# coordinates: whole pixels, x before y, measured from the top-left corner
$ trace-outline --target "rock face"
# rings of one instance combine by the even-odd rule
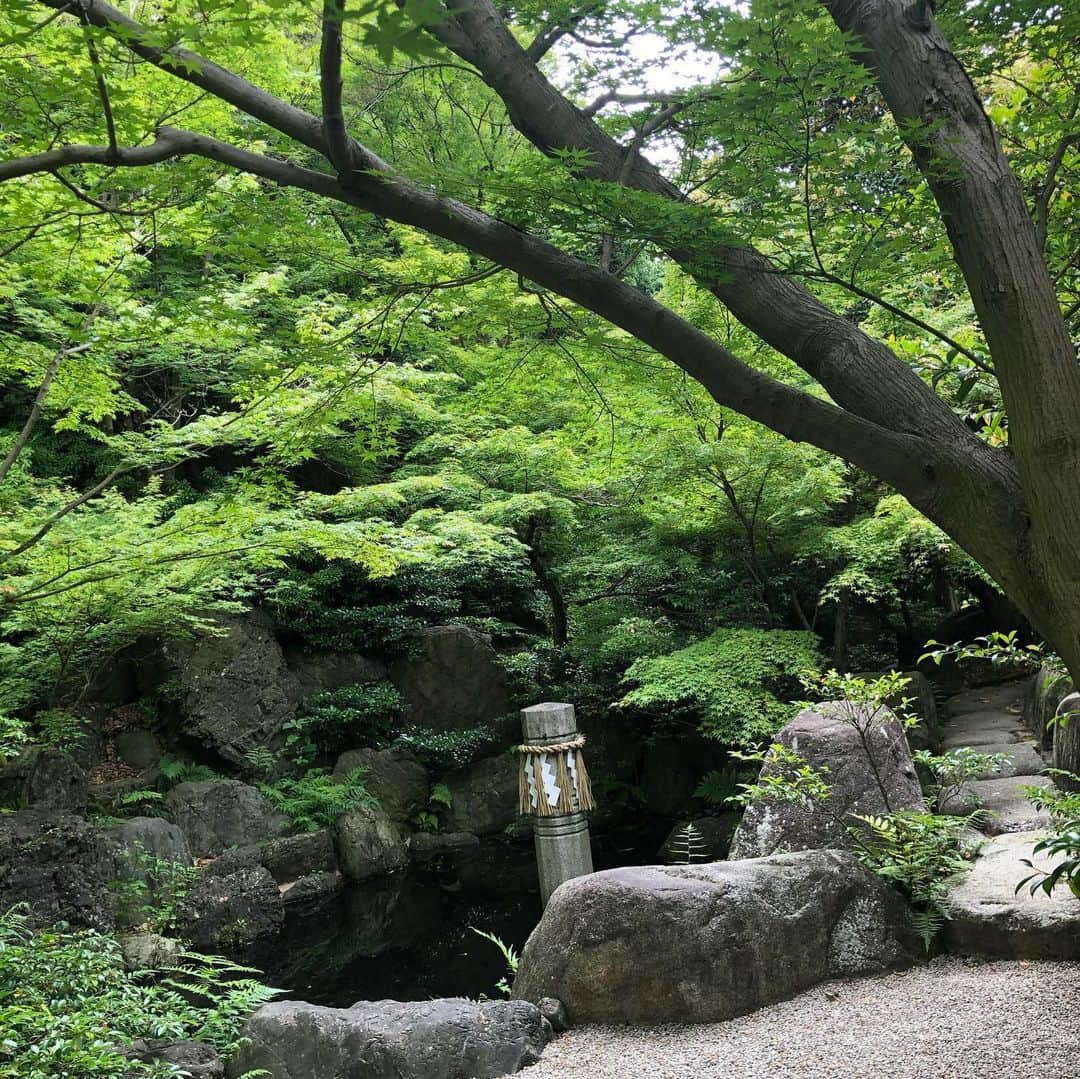
[[[179,912],[179,924],[184,935],[199,949],[216,949],[220,946],[237,947],[278,932],[284,922],[284,906],[277,883],[265,868],[258,866],[219,876],[204,875],[186,895]]]
[[[187,864],[192,862],[192,853],[185,834],[179,826],[159,817],[135,817],[108,825],[103,832],[105,839],[113,844],[121,856],[127,852],[142,852],[148,857]]]
[[[181,783],[166,795],[165,806],[172,819],[184,832],[195,856],[210,856],[218,854],[230,847],[272,839],[283,834],[288,825],[287,819],[275,811],[267,799],[255,788],[234,780],[221,779]]]
[[[910,680],[901,695],[911,698],[907,706],[908,710],[919,721],[906,732],[912,749],[937,749],[941,735],[941,724],[933,689],[925,675],[918,671],[906,671],[902,673]]]
[[[1053,728],[1050,723],[1059,705],[1073,690],[1071,679],[1048,667],[1043,666],[1031,679],[1023,701],[1023,716],[1025,724],[1034,732],[1037,740],[1043,749],[1051,749],[1053,744]]]
[[[261,863],[280,885],[317,873],[334,871],[337,865],[333,840],[327,829],[309,833],[305,833],[273,840],[264,847],[261,853]]]
[[[409,707],[411,723],[439,731],[469,728],[496,719],[510,710],[506,675],[499,663],[488,636],[463,626],[442,626],[422,630],[419,635],[422,652],[420,658],[395,665],[391,672],[391,677]]]
[[[817,769],[829,769],[826,778],[833,792],[824,804],[765,800],[749,805],[735,833],[729,857],[736,859],[765,856],[779,850],[784,851],[850,847],[852,841],[847,829],[853,813],[875,815],[903,809],[925,809],[925,804],[902,725],[890,711],[877,718],[867,738],[873,763],[853,726],[834,716],[840,714],[837,704],[829,703],[802,712],[777,735],[777,740]]]
[[[161,970],[175,965],[179,962],[182,946],[180,941],[153,933],[130,933],[117,938],[122,952],[125,968],[130,971],[141,970]]]
[[[30,809],[0,815],[0,910],[5,910],[19,902],[30,903],[32,925],[43,926],[63,920],[79,927],[107,930],[113,925],[113,899],[107,888],[107,861],[103,860],[100,837],[89,824],[76,817],[43,809]]]
[[[0,806],[12,809],[23,809],[37,806],[76,812],[85,810],[88,799],[87,779],[84,772],[69,755],[59,750],[34,746],[0,768]]]
[[[556,890],[524,950],[513,992],[516,998],[538,1001],[547,996],[562,1000],[571,1023],[621,1023],[710,1022],[728,1019],[790,996],[829,978],[883,971],[912,964],[918,952],[905,903],[849,853],[840,851],[808,851],[765,858],[694,866],[623,868],[570,880]]]
[[[343,874],[353,880],[359,882],[383,875],[406,865],[408,861],[409,835],[381,812],[360,807],[339,817],[334,827],[339,860]]]
[[[255,747],[269,745],[275,740],[283,723],[295,713],[298,696],[268,614],[258,609],[239,617],[222,618],[223,636],[208,636],[170,646],[169,658],[178,670],[185,691],[181,704],[184,732],[234,765],[246,767],[246,753]]]
[[[725,812],[718,815],[680,821],[674,826],[659,850],[659,858],[666,863],[685,861],[685,853],[680,853],[680,848],[686,845],[684,834],[687,825],[691,825],[698,837],[694,845],[695,854],[692,862],[717,861],[725,858],[730,848],[732,838],[740,820],[740,814],[736,812]]]
[[[154,767],[159,763],[162,755],[161,740],[151,731],[139,729],[121,731],[115,738],[115,747],[120,760],[132,768],[141,771]]]
[[[172,1065],[177,1069],[177,1074],[193,1079],[222,1079],[225,1073],[223,1062],[211,1046],[195,1041],[169,1041],[153,1039],[144,1039],[133,1044],[127,1055],[131,1059],[146,1063],[159,1062]],[[146,1074],[140,1071],[132,1072],[133,1076]]]
[[[412,1003],[389,1001],[361,1002],[348,1009],[335,1009],[298,1002],[271,1003],[256,1011],[243,1031],[249,1040],[228,1068],[229,1077],[241,1076],[248,1069],[264,1068],[276,1079],[487,1079],[516,1073],[538,1059],[544,1043],[539,1009],[521,1001],[491,1001],[478,1003],[463,999],[442,999]]]
[[[482,759],[463,771],[448,776],[445,782],[451,793],[451,805],[446,815],[445,830],[452,832],[470,832],[480,835],[500,832],[516,819],[518,814],[518,760],[509,754],[502,754],[496,757]]]
[[[1031,897],[1026,886],[1016,893],[1016,884],[1033,872],[1021,860],[1030,858],[1039,869],[1048,870],[1057,860],[1033,856],[1032,849],[1044,833],[1033,831],[1003,834],[988,840],[970,872],[952,884],[948,897],[951,919],[944,924],[943,935],[949,949],[960,953],[1023,959],[1080,959],[1080,901],[1062,884],[1050,898],[1040,891]]]
[[[397,823],[407,823],[426,808],[429,792],[429,778],[426,768],[408,751],[394,747],[383,750],[363,749],[348,751],[339,757],[334,770],[335,778],[343,778],[358,767],[365,770],[364,782],[367,789],[377,800],[384,814]]]
[[[350,685],[375,683],[386,679],[388,671],[381,663],[358,653],[314,652],[297,648],[287,648],[284,653],[295,695],[299,701],[319,692],[339,689]]]

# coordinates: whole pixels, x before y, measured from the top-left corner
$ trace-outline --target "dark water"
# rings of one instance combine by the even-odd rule
[[[287,991],[286,997],[334,1006],[347,1006],[357,1001],[382,999],[415,1000],[444,996],[497,996],[496,984],[507,970],[497,946],[473,933],[469,926],[492,933],[520,951],[541,913],[533,843],[492,840],[476,848],[444,856],[429,865],[353,887],[320,909],[291,913],[281,935],[244,957],[264,971],[268,982]],[[594,837],[594,860],[597,868],[652,862],[666,829],[651,828]]]

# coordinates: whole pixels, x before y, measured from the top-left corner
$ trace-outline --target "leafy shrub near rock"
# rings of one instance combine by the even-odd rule
[[[788,702],[798,689],[800,672],[816,665],[818,659],[817,638],[809,632],[783,630],[723,629],[667,655],[641,658],[628,667],[625,682],[636,685],[619,702],[621,706],[697,720],[704,735],[730,745],[745,745],[773,736],[792,711]]]
[[[427,766],[437,772],[463,768],[472,763],[494,746],[496,739],[494,731],[486,725],[480,725],[475,727],[451,731],[436,731],[421,727],[411,727],[401,732],[395,740],[395,744],[409,749]]]
[[[363,685],[352,685],[317,694],[305,703],[294,718],[283,725],[286,735],[284,753],[299,763],[309,763],[319,757],[327,757],[358,746],[381,746],[393,739],[404,710],[404,702],[396,688],[389,681]]]
[[[339,817],[359,807],[377,808],[377,801],[369,792],[364,782],[364,769],[357,768],[339,780],[324,771],[312,771],[299,778],[284,778],[273,784],[262,784],[261,790],[277,810],[287,816],[297,828],[308,833],[332,826]]]
[[[73,931],[65,928],[31,931],[25,913],[17,908],[0,915],[0,1074],[27,1079],[52,1079],[65,1075],[88,1079],[129,1079],[136,1076],[166,1077],[178,1074],[169,1064],[134,1061],[124,1053],[136,1040],[150,1038],[188,1039],[207,1043],[227,1058],[239,1048],[241,1028],[249,1013],[278,994],[252,977],[255,972],[220,959],[187,954],[165,980],[155,983],[125,970],[120,945],[111,937],[92,931]]]

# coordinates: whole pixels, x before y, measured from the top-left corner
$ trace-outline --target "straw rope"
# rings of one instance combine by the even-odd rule
[[[595,805],[590,782],[580,751],[587,741],[582,734],[572,739],[544,745],[524,744],[515,747],[521,756],[519,776],[519,809],[522,814],[546,817],[594,809]],[[553,756],[555,760],[556,783],[559,789],[559,800],[553,807],[549,802],[543,779],[541,759],[543,755]],[[530,767],[537,794],[537,804],[533,806],[529,786],[529,773]],[[576,786],[568,764],[572,753],[576,754],[574,759]]]

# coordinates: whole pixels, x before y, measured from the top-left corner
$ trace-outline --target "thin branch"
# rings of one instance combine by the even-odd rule
[[[87,342],[79,345],[62,347],[57,351],[49,365],[37,392],[29,414],[18,436],[0,464],[0,484],[2,484],[14,463],[26,445],[42,413],[51,386],[65,358],[69,356],[86,350],[91,347],[91,343]]]
[[[115,153],[118,149],[118,144],[114,117],[104,70],[93,34],[87,12],[90,5],[89,0],[80,0],[80,16],[89,57],[94,73],[97,92],[103,109],[109,147]]]
[[[1045,249],[1048,231],[1049,208],[1057,183],[1057,174],[1070,147],[1080,144],[1080,132],[1073,131],[1067,134],[1060,140],[1048,165],[1044,182],[1035,199],[1035,220],[1037,241],[1040,248]],[[1074,99],[1073,107],[1070,111],[1070,122],[1075,115],[1080,101],[1080,93]]]

